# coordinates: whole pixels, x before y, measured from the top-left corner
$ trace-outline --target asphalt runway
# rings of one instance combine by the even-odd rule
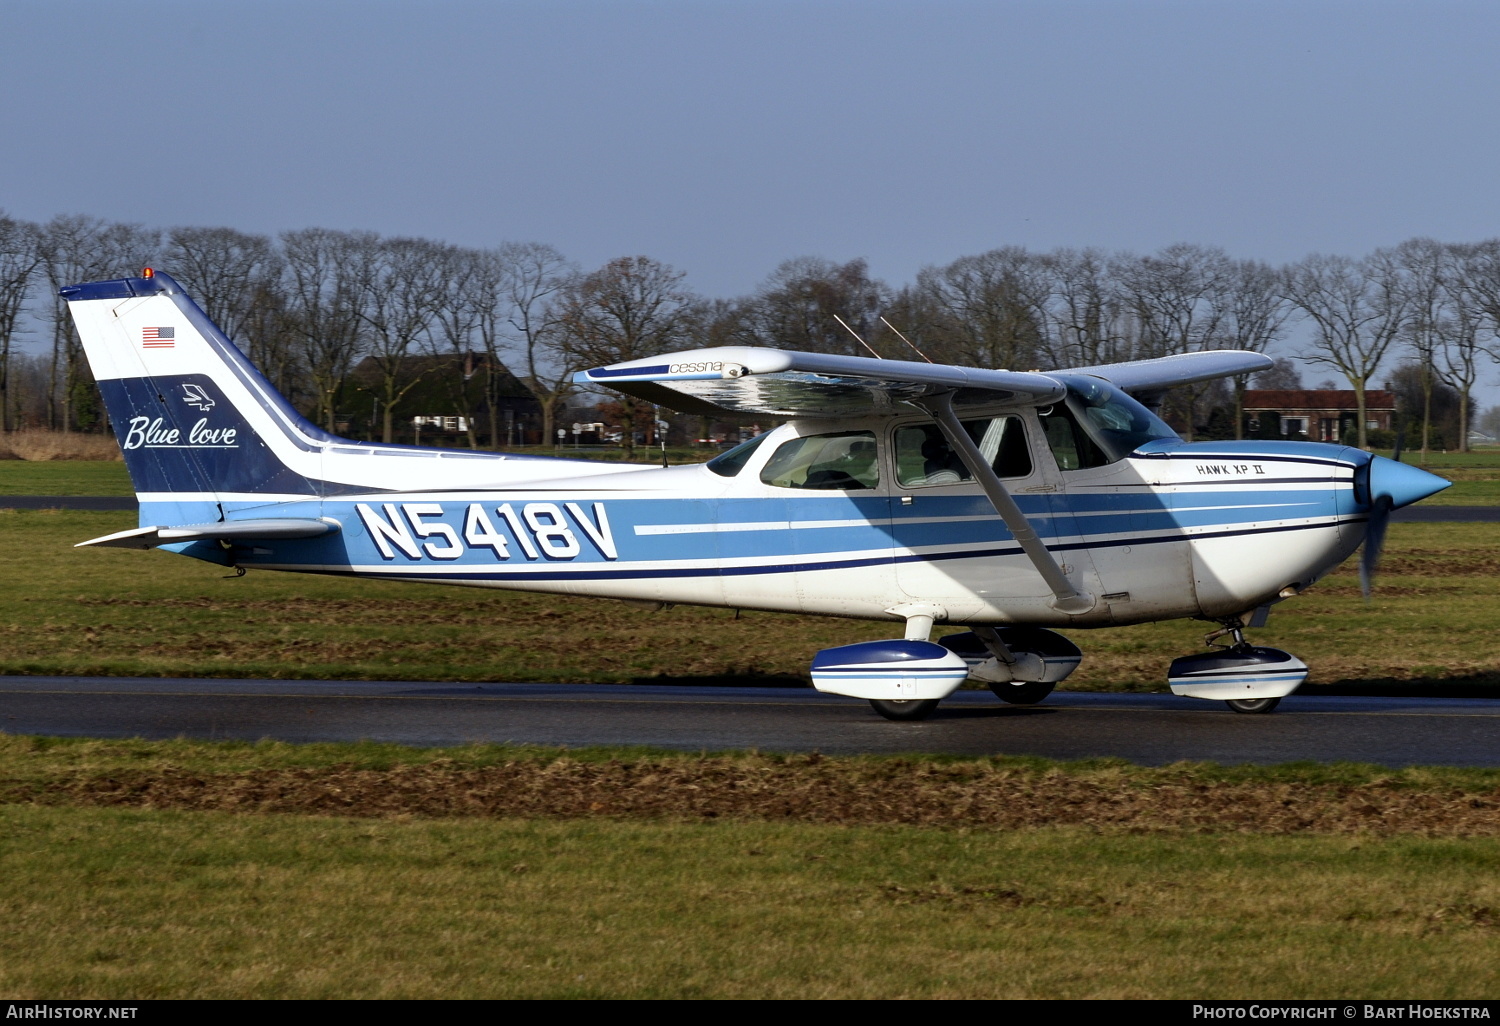
[[[569,746],[640,745],[693,751],[739,749],[837,754],[927,752],[969,755],[1022,754],[1066,759],[1113,756],[1152,766],[1185,760],[1249,763],[1357,761],[1393,766],[1424,764],[1500,767],[1500,703],[1478,699],[1290,697],[1271,715],[1235,715],[1222,703],[1155,695],[1057,693],[1036,707],[1007,706],[986,692],[959,692],[926,721],[900,724],[877,717],[865,702],[796,689],[508,684],[467,685],[403,682],[341,682],[75,677],[0,677],[0,730],[10,733],[119,738],[275,739],[291,742],[378,740],[420,746],[446,746],[475,741]]]
[[[138,502],[133,496],[123,497],[71,496],[0,496],[0,508],[23,509],[60,509],[90,511],[138,511]]]

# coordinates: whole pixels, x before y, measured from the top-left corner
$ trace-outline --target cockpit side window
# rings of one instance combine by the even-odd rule
[[[918,487],[966,482],[973,478],[935,423],[902,426],[895,434],[897,474],[899,484],[904,487]],[[1026,477],[1032,472],[1032,462],[1021,419],[1013,415],[962,421],[964,428],[999,477],[1006,478]]]
[[[784,442],[768,460],[760,475],[764,483],[778,487],[824,490],[855,490],[876,488],[879,483],[876,436],[872,431],[852,431],[799,437]]]
[[[1047,441],[1060,470],[1066,471],[1084,469],[1105,465],[1111,461],[1104,452],[1081,427],[1070,409],[1062,402],[1038,411]]]

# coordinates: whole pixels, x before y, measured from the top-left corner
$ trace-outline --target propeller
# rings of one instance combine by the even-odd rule
[[[1382,496],[1372,500],[1360,562],[1360,580],[1363,596],[1366,602],[1371,600],[1375,573],[1383,548],[1392,507],[1390,497]]]

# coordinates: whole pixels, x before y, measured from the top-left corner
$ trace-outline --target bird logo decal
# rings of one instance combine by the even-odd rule
[[[202,386],[189,383],[182,386],[187,404],[206,412],[212,409],[216,403],[204,390]]]

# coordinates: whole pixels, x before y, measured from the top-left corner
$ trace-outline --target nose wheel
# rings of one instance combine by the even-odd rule
[[[1226,704],[1233,712],[1245,714],[1263,714],[1272,712],[1279,704],[1281,698],[1258,698],[1254,699],[1226,700]]]
[[[935,698],[927,700],[870,700],[870,704],[875,711],[884,718],[895,721],[915,721],[925,719],[935,711],[939,703]]]

